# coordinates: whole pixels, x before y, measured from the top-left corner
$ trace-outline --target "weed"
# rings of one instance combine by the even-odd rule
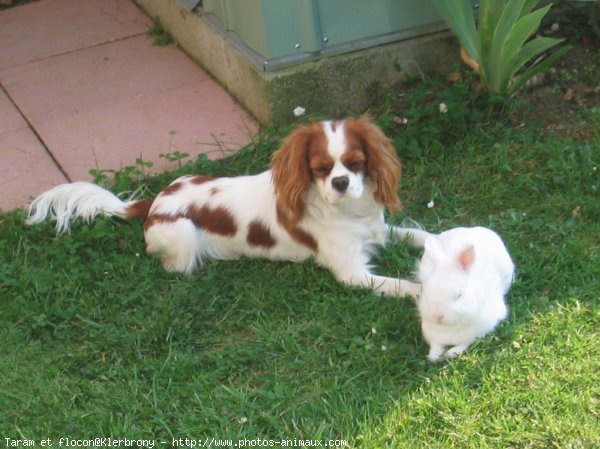
[[[188,153],[182,152],[178,150],[171,151],[173,144],[173,140],[176,133],[175,131],[170,131],[170,139],[168,147],[169,151],[163,154],[160,154],[159,157],[164,159],[169,163],[177,163],[180,170],[182,167],[182,162],[190,156]]]
[[[94,182],[98,184],[105,185],[112,183],[114,188],[119,191],[126,190],[134,184],[132,183],[139,183],[148,177],[154,164],[149,161],[145,161],[141,156],[135,160],[135,165],[122,167],[122,169],[117,171],[110,169],[92,169],[88,171],[92,177]]]
[[[163,47],[173,43],[173,39],[170,33],[163,26],[159,18],[153,18],[153,23],[152,27],[148,30],[148,34],[153,40],[154,45]]]
[[[473,133],[489,132],[489,128],[507,126],[510,113],[514,106],[514,101],[485,93],[476,93],[468,82],[458,82],[448,85],[437,79],[427,83],[421,83],[401,97],[394,90],[386,93],[379,122],[386,131],[395,137],[393,141],[403,157],[429,157],[446,153],[449,146]]]
[[[190,156],[188,153],[178,151],[174,151],[168,153],[160,154],[159,157],[165,159],[167,162],[172,163],[176,162],[178,164],[178,168],[181,169],[182,167],[182,162]]]

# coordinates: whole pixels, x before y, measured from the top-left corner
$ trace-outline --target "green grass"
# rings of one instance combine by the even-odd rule
[[[465,87],[431,84],[414,90],[407,107],[408,125],[394,123],[395,100],[389,101],[379,119],[396,142],[405,167],[401,196],[405,210],[389,218],[394,223],[410,217],[434,232],[457,225],[485,224],[501,232],[517,264],[518,278],[509,295],[510,317],[497,331],[454,361],[435,365],[426,362],[427,345],[421,336],[415,307],[407,300],[394,300],[337,284],[329,273],[312,263],[298,264],[251,260],[210,262],[189,278],[163,272],[157,260],[145,255],[141,223],[102,219],[91,225],[76,224],[71,235],[55,238],[52,224],[25,226],[20,211],[0,215],[0,291],[2,322],[0,329],[0,444],[11,438],[55,439],[106,437],[168,441],[174,438],[344,439],[353,448],[599,448],[599,352],[598,346],[600,280],[600,109],[582,111],[579,118],[597,131],[585,142],[541,133],[532,123],[509,125],[512,109],[472,95]],[[183,171],[220,175],[255,173],[265,168],[270,155],[288,128],[264,132],[257,141],[232,158],[217,163],[201,158],[172,173],[147,178],[132,168],[116,176],[116,191],[144,185],[153,193]],[[382,273],[409,277],[419,253],[401,244],[385,248],[376,261]],[[439,113],[438,102],[448,103],[448,114]]]
[[[159,18],[154,16],[153,21],[153,25],[149,29],[147,33],[153,40],[154,45],[163,47],[169,45],[173,43],[173,39],[170,33],[163,26]]]

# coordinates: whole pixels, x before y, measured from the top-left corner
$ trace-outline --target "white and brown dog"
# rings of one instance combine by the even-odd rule
[[[376,275],[371,272],[369,260],[377,246],[385,244],[387,236],[401,233],[399,229],[387,225],[384,220],[384,209],[396,210],[399,206],[397,191],[402,167],[389,139],[366,116],[357,119],[317,122],[299,127],[289,135],[273,156],[271,169],[257,175],[232,177],[185,176],[175,180],[154,199],[123,201],[110,192],[94,184],[81,182],[60,185],[40,195],[28,208],[28,224],[39,223],[50,217],[56,220],[56,227],[59,234],[69,231],[71,220],[79,217],[88,222],[100,215],[126,218],[143,217],[147,252],[160,255],[165,270],[188,273],[208,258],[235,259],[242,256],[263,257],[274,260],[302,261],[312,257],[321,265],[331,270],[338,280],[347,284],[372,288],[375,292],[398,296],[410,295],[416,297],[420,291],[420,285],[404,280]]]

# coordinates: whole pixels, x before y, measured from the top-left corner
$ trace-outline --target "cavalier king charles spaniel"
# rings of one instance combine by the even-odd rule
[[[185,176],[175,180],[153,199],[123,201],[112,193],[92,183],[80,182],[60,185],[38,196],[28,208],[28,224],[39,223],[50,217],[56,220],[57,234],[68,232],[71,219],[80,218],[88,222],[100,215],[127,218],[141,217],[145,218],[144,233],[148,253],[159,255],[165,270],[186,273],[190,273],[207,259],[236,259],[242,256],[267,258],[273,260],[303,261],[312,257],[319,264],[327,268],[343,283],[370,288],[379,293],[396,296],[419,296],[421,286],[406,280],[372,274],[369,261],[378,245],[384,245],[389,236],[402,237],[401,229],[385,224],[384,209],[395,210],[400,206],[397,194],[401,170],[400,162],[390,141],[372,121],[363,116],[357,119],[317,122],[299,127],[288,136],[272,158],[271,169],[257,175],[233,177]]]

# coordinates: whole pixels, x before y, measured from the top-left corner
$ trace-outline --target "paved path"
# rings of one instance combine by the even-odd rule
[[[154,172],[171,168],[161,154],[178,151],[196,155],[204,151],[214,158],[222,156],[221,147],[234,151],[247,143],[259,127],[253,118],[234,102],[230,95],[175,45],[156,47],[147,33],[153,22],[132,0],[39,0],[0,11],[0,209],[7,210],[26,205],[30,198],[55,185],[69,181],[91,180],[90,168],[113,169],[134,165],[137,157],[154,163]]]

